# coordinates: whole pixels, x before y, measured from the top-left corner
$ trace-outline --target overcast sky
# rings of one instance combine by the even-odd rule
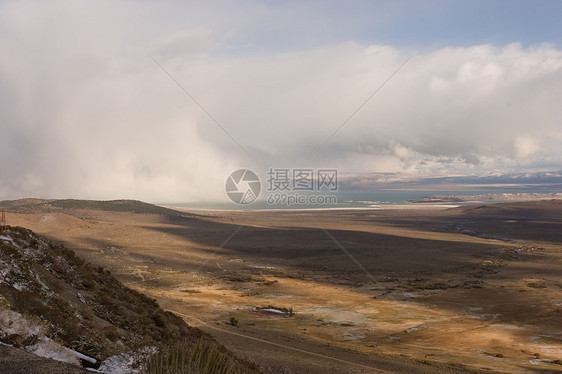
[[[406,174],[469,174],[562,169],[562,1],[216,1],[200,2],[120,1],[0,1],[0,200],[25,197],[112,199],[131,198],[155,202],[178,202],[224,199],[224,182],[231,171],[245,166],[261,173],[272,167],[334,167],[343,172],[398,172]],[[364,103],[360,110],[337,132],[333,133]]]

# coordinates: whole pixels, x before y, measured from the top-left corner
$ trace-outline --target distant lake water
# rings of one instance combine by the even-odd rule
[[[543,188],[517,188],[494,188],[463,190],[364,190],[325,192],[311,194],[290,192],[285,194],[281,193],[277,195],[267,192],[262,193],[258,199],[252,203],[239,205],[232,202],[225,196],[224,201],[210,202],[197,202],[167,203],[160,205],[191,209],[228,210],[253,210],[276,209],[365,209],[374,209],[395,206],[418,206],[422,204],[411,202],[433,196],[457,196],[498,194],[531,193],[561,193],[560,188],[550,190]],[[440,205],[455,206],[473,204],[478,201],[445,202]],[[484,200],[489,203],[507,201],[500,198],[496,200]],[[318,201],[310,202],[311,197]]]

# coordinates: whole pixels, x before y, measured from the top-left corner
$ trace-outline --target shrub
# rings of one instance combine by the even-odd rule
[[[169,347],[162,349],[150,358],[148,364],[148,368],[146,374],[240,374],[234,359],[229,353],[220,350],[220,347],[216,343],[206,340],[201,340],[196,344],[183,343],[173,347]]]

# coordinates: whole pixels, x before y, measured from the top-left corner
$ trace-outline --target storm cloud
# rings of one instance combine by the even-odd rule
[[[339,40],[276,46],[274,37],[281,27],[296,38],[301,27],[316,31],[302,34],[316,40],[317,28],[328,26],[323,16],[297,18],[261,3],[223,4],[224,10],[216,13],[206,6],[162,6],[149,2],[32,2],[0,2],[0,161],[0,199],[21,197],[134,198],[163,203],[223,198],[226,175],[239,166],[261,171],[271,167],[335,167],[344,172],[375,172],[476,174],[497,171],[546,170],[560,167],[562,159],[562,106],[562,50],[551,44],[522,45],[518,43],[422,48]],[[408,61],[339,131],[335,132],[404,62]],[[272,44],[261,45],[260,31],[269,35]]]

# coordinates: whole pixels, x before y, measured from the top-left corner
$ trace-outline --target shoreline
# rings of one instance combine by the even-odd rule
[[[441,195],[437,194],[419,199],[409,200],[410,203],[473,203],[496,202],[534,201],[549,200],[553,199],[558,200],[562,199],[562,193],[553,192],[551,193],[498,193],[478,194],[464,195],[460,194],[456,195]]]
[[[175,204],[159,204],[159,206],[185,212],[191,212],[214,211],[218,212],[225,211],[233,212],[258,211],[268,212],[285,211],[307,212],[318,211],[341,211],[386,210],[443,210],[478,204],[497,204],[515,202],[542,201],[547,200],[562,200],[562,193],[555,192],[551,193],[508,193],[486,194],[464,195],[434,195],[425,197],[421,199],[407,200],[400,202],[391,201],[387,202],[362,200],[360,201],[348,201],[334,206],[320,207],[277,207],[275,208],[264,206],[253,207],[251,203],[246,207],[232,204],[232,208],[222,207],[218,208],[210,206],[218,203],[209,203],[209,207],[199,207],[179,206]],[[352,204],[356,204],[363,203],[363,206],[345,206],[345,203]],[[258,203],[263,203],[263,201],[258,201]]]
[[[159,205],[162,207],[188,213],[193,212],[270,212],[313,212],[336,211],[367,211],[372,210],[376,211],[385,210],[443,210],[460,207],[466,205],[438,204],[390,204],[386,205],[381,205],[362,207],[337,207],[315,208],[276,208],[236,209],[203,208],[195,208],[179,207],[171,205]]]

